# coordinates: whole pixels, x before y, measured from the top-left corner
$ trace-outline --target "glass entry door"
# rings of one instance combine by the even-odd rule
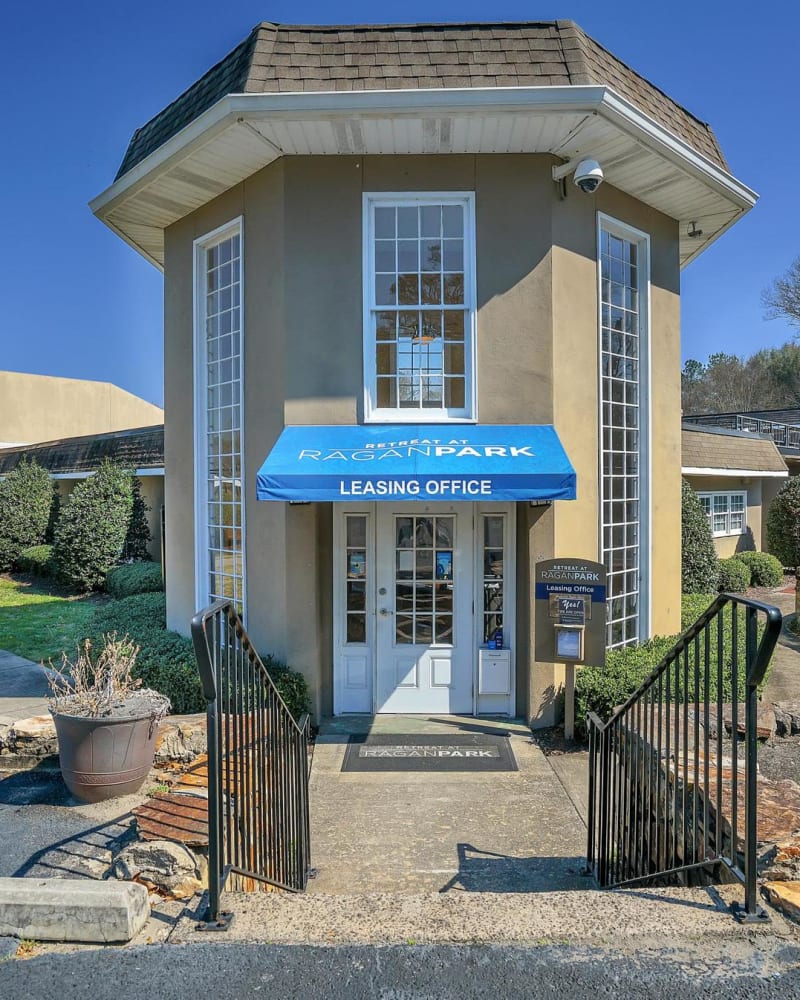
[[[380,503],[377,520],[376,625],[377,679],[376,710],[380,713],[473,713],[473,633],[472,610],[473,586],[472,515],[453,506],[421,511],[418,504],[402,510]]]

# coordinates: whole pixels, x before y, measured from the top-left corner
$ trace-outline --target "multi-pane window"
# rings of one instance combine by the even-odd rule
[[[367,247],[365,283],[368,297],[368,314],[366,318],[365,364],[368,416],[378,414],[408,421],[472,417],[472,331],[474,315],[474,245],[472,237],[472,199],[468,196],[416,196],[386,198],[367,195],[365,243]]]
[[[647,243],[644,237],[628,238],[622,228],[610,223],[600,225],[600,261],[602,456],[602,542],[608,589],[608,646],[621,646],[644,638],[645,589],[643,568],[646,524],[641,492],[646,474],[644,463],[645,408],[643,402],[646,367],[646,291],[648,279]]]
[[[746,492],[715,492],[699,494],[699,499],[714,535],[719,536],[743,534],[746,528]]]
[[[198,598],[208,603],[223,598],[232,600],[241,613],[244,609],[244,534],[241,431],[242,423],[241,384],[242,317],[241,312],[241,237],[238,228],[225,230],[221,236],[198,245],[199,297],[198,365],[198,441],[205,454],[198,457],[198,547],[203,546],[198,563],[200,575]]]

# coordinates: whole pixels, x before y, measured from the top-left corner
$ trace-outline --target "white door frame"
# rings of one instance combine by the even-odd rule
[[[456,505],[412,502],[396,506],[414,513],[444,511],[452,506],[458,514],[472,508],[472,543],[474,565],[473,609],[472,714],[507,714],[514,718],[516,705],[516,504],[488,503],[460,503]],[[377,502],[353,503],[334,503],[332,596],[333,616],[333,714],[376,714],[377,637],[376,630],[377,600],[376,555],[377,537]],[[510,650],[510,683],[507,697],[480,695],[479,650],[482,642],[483,562],[482,515],[504,516],[504,583],[503,620],[504,646]],[[345,640],[345,518],[349,513],[367,517],[367,546],[366,643],[349,645]]]

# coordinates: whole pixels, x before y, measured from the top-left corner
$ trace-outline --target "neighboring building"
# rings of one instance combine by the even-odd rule
[[[104,459],[111,459],[134,472],[141,482],[142,496],[149,508],[148,523],[151,534],[150,554],[154,560],[160,561],[162,552],[162,521],[164,509],[164,424],[158,425],[95,435],[69,438],[41,443],[32,446],[0,450],[0,479],[12,471],[23,459],[34,460],[48,471],[57,484],[62,500],[67,498],[78,481],[84,480],[94,473]]]
[[[316,716],[352,712],[510,712],[544,726],[557,720],[564,667],[535,661],[533,582],[537,562],[561,555],[604,560],[609,572],[609,645],[616,646],[680,629],[680,271],[752,206],[756,195],[731,175],[711,129],[567,21],[537,23],[291,27],[262,23],[238,47],[133,136],[114,184],[91,204],[97,216],[164,272],[167,502],[167,595],[169,626],[186,632],[193,612],[221,595],[235,599],[258,648],[282,656],[309,679]],[[508,670],[484,675],[480,651],[500,626]]]
[[[91,435],[161,423],[164,418],[162,409],[110,383],[7,371],[0,371],[0,448],[86,435]]]
[[[766,514],[772,500],[789,474],[786,462],[770,436],[742,430],[684,423],[682,431],[682,473],[698,494],[709,521],[718,555],[727,558],[742,550],[766,550]]]
[[[771,437],[785,460],[791,476],[800,474],[800,407],[780,409],[715,413],[684,416],[684,423],[732,429]]]

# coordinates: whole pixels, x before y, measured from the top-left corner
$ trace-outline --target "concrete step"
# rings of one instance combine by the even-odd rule
[[[727,904],[743,897],[738,885],[716,888],[649,889],[608,891],[590,890],[520,894],[454,892],[430,894],[376,893],[344,895],[268,893],[256,894],[224,893],[223,908],[236,914],[229,932],[211,936],[214,940],[327,945],[350,944],[468,944],[478,942],[505,945],[524,945],[553,943],[612,944],[616,941],[658,942],[694,939],[704,935],[745,939],[764,933],[797,940],[798,929],[774,912],[770,924],[742,925],[733,920]],[[197,940],[196,917],[184,916],[171,937],[171,942]]]

